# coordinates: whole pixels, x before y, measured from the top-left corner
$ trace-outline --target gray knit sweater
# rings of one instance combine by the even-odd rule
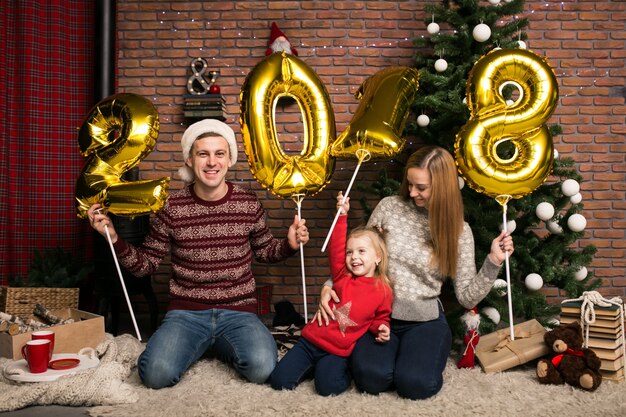
[[[379,201],[368,222],[368,226],[379,226],[384,230],[389,252],[390,278],[393,282],[394,299],[392,309],[392,318],[409,321],[427,321],[438,317],[438,300],[444,279],[438,271],[431,268],[430,264],[432,249],[427,211],[416,206],[412,200],[405,200],[398,196],[390,196]],[[453,281],[456,296],[461,305],[468,309],[473,307],[487,295],[497,277],[500,267],[494,264],[487,257],[478,273],[476,272],[473,235],[469,226],[466,222],[459,243],[459,256],[456,276]]]

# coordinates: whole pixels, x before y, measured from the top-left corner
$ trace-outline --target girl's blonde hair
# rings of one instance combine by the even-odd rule
[[[463,203],[458,183],[457,168],[452,155],[446,150],[438,146],[428,145],[422,147],[413,153],[408,159],[405,166],[404,177],[400,189],[400,195],[405,199],[410,199],[408,186],[407,173],[409,169],[414,168],[426,169],[430,173],[431,181],[431,194],[428,204],[428,214],[431,238],[433,247],[433,266],[437,267],[443,276],[456,277],[458,256],[458,242],[464,226],[464,214]]]
[[[391,288],[392,284],[389,278],[388,268],[389,264],[387,246],[382,233],[376,227],[360,226],[353,229],[348,235],[347,240],[351,238],[365,238],[369,239],[376,253],[381,258],[380,262],[376,265],[375,276],[377,279],[377,283],[383,284]]]

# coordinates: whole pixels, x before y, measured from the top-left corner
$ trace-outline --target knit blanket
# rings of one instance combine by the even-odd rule
[[[129,335],[114,337],[107,335],[107,339],[94,350],[100,361],[96,367],[73,374],[61,377],[55,381],[31,383],[25,382],[16,382],[5,377],[4,372],[0,373],[0,412],[12,411],[29,406],[42,405],[86,406],[124,404],[137,402],[138,398],[135,388],[125,382],[135,366],[138,356],[144,350],[144,345],[135,338]],[[6,358],[0,358],[0,369],[4,369],[10,360]]]

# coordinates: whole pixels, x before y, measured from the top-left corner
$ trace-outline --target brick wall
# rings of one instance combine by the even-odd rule
[[[118,59],[118,91],[136,93],[150,98],[157,107],[161,122],[160,135],[155,149],[140,165],[142,179],[172,176],[171,189],[179,189],[182,185],[175,172],[182,163],[179,144],[180,136],[189,123],[182,115],[182,106],[192,58],[202,57],[208,60],[210,69],[220,70],[218,82],[227,101],[228,121],[239,136],[240,159],[228,178],[256,191],[268,211],[270,225],[277,236],[283,236],[297,211],[293,201],[276,197],[265,191],[250,173],[239,133],[239,92],[246,76],[265,55],[271,21],[275,21],[297,49],[300,57],[319,75],[331,98],[338,135],[347,126],[358,104],[352,95],[366,77],[386,67],[412,65],[415,51],[411,39],[428,35],[423,22],[426,1],[246,1],[230,2],[117,0]],[[625,156],[626,110],[625,106],[626,2],[566,0],[560,2],[527,0],[524,15],[530,18],[528,48],[541,55],[545,55],[557,74],[560,87],[560,103],[551,122],[560,124],[565,132],[554,141],[560,155],[574,158],[583,177],[582,192],[588,224],[582,243],[598,246],[598,252],[590,269],[603,281],[602,294],[626,296],[625,259]],[[334,195],[347,187],[355,165],[355,161],[338,161],[330,184],[315,196],[304,198],[300,211],[311,229],[311,241],[303,250],[309,311],[315,307],[320,286],[328,277],[326,255],[320,251],[334,215]],[[282,264],[254,266],[259,283],[273,283],[273,301],[288,298],[302,311],[302,277],[299,255]],[[278,104],[276,124],[281,143],[288,152],[300,152],[303,133],[300,113],[296,106]],[[170,266],[166,260],[154,278],[161,302],[165,304]],[[374,177],[382,163],[365,163],[355,183],[365,182]],[[359,222],[361,207],[356,201],[364,194],[353,187],[353,225]],[[371,207],[377,202],[369,196]]]

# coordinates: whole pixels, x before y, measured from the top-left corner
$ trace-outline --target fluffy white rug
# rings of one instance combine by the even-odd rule
[[[592,393],[582,391],[566,385],[552,386],[540,385],[535,378],[534,365],[530,364],[497,374],[485,374],[478,368],[470,370],[459,370],[451,360],[445,372],[444,387],[438,395],[428,400],[414,401],[402,399],[392,392],[376,396],[361,394],[353,388],[338,397],[321,397],[316,394],[311,381],[304,382],[294,391],[274,391],[269,387],[245,382],[226,366],[215,360],[202,360],[192,367],[176,387],[158,390],[143,388],[135,370],[125,382],[135,388],[139,399],[136,403],[113,406],[96,406],[88,409],[92,417],[129,417],[262,416],[364,416],[368,415],[449,417],[476,416],[543,416],[566,417],[600,416],[607,417],[626,416],[626,385],[604,381],[597,391]]]

